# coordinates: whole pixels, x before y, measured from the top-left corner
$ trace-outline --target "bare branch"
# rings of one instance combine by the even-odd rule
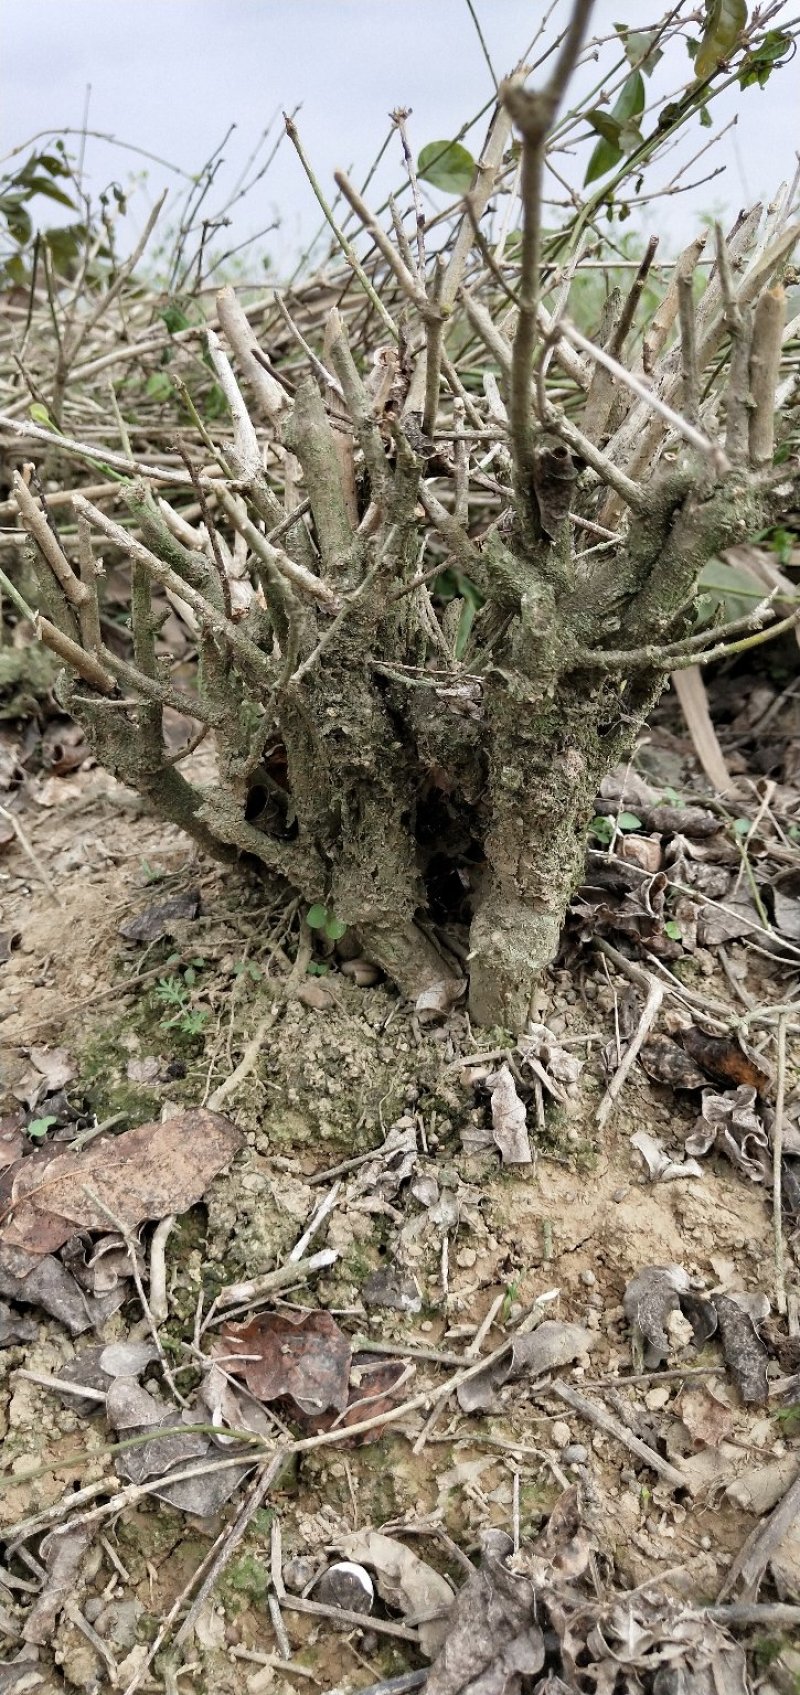
[[[262,362],[264,358],[251,324],[232,287],[228,285],[217,294],[217,309],[221,326],[232,350],[250,386],[257,404],[266,422],[276,427],[289,404],[289,398],[282,386],[265,368]]]
[[[780,372],[782,337],[785,318],[785,295],[783,287],[778,286],[762,294],[755,309],[750,358],[750,391],[752,399],[749,434],[750,464],[757,470],[773,462],[775,395]]]
[[[15,470],[12,482],[14,497],[25,527],[56,579],[67,601],[75,608],[82,606],[89,598],[89,590],[75,575],[45,515],[35,500],[21,474]]]

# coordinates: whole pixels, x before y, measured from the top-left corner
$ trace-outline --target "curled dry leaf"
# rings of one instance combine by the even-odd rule
[[[340,1538],[335,1546],[350,1560],[360,1562],[374,1572],[379,1595],[383,1601],[406,1617],[414,1617],[419,1623],[422,1652],[431,1659],[442,1645],[447,1631],[445,1616],[452,1606],[454,1596],[448,1580],[401,1542],[370,1529]]]
[[[415,1003],[415,1009],[422,1022],[431,1022],[437,1018],[447,1016],[454,1006],[463,996],[468,985],[465,978],[444,978],[430,985],[419,994]]]
[[[534,1379],[571,1362],[590,1351],[597,1341],[596,1333],[580,1325],[549,1320],[541,1323],[535,1330],[515,1336],[507,1355],[459,1386],[456,1392],[461,1411],[469,1413],[494,1409],[496,1403],[496,1391],[506,1383],[522,1377]]]
[[[635,1335],[649,1345],[648,1363],[656,1363],[668,1358],[676,1349],[676,1327],[674,1320],[681,1318],[688,1321],[696,1346],[700,1346],[716,1330],[717,1320],[715,1310],[710,1302],[692,1293],[688,1275],[680,1265],[670,1265],[665,1267],[652,1266],[643,1268],[629,1281],[623,1296],[624,1309]],[[684,1327],[677,1326],[679,1336]]]
[[[516,1085],[508,1064],[504,1062],[498,1071],[489,1075],[487,1085],[491,1092],[492,1137],[500,1153],[503,1164],[529,1164],[532,1160],[526,1120],[526,1109],[517,1092]]]
[[[264,1402],[291,1399],[300,1413],[310,1417],[331,1409],[341,1413],[347,1408],[351,1353],[350,1342],[329,1313],[313,1311],[305,1314],[283,1313],[265,1313],[245,1325],[229,1323],[222,1328],[218,1353],[226,1358],[226,1370],[244,1380],[251,1393]]]
[[[58,1153],[48,1148],[38,1150],[2,1173],[0,1185],[0,1236],[5,1244],[37,1254],[52,1254],[78,1230],[107,1231],[110,1219],[131,1232],[145,1219],[161,1218],[170,1213],[182,1213],[201,1199],[211,1180],[226,1167],[243,1143],[243,1134],[228,1118],[201,1107],[179,1112],[165,1122],[150,1122],[117,1136],[100,1136],[84,1151]]]
[[[538,1074],[544,1084],[555,1097],[563,1101],[566,1093],[574,1093],[584,1064],[582,1060],[559,1044],[556,1038],[546,1026],[530,1021],[528,1025],[526,1034],[520,1038],[517,1047],[521,1064],[530,1063],[533,1058],[539,1062]]]
[[[650,1182],[667,1181],[692,1177],[702,1177],[702,1170],[694,1159],[675,1161],[669,1157],[658,1140],[647,1131],[641,1129],[630,1137],[631,1145],[642,1155]]]
[[[745,1084],[764,1096],[771,1091],[773,1080],[760,1058],[750,1052],[744,1043],[727,1036],[710,1035],[695,1025],[680,1032],[679,1040],[684,1049],[713,1082],[733,1088]]]
[[[744,1085],[719,1095],[708,1090],[703,1093],[701,1112],[694,1130],[685,1143],[686,1151],[692,1155],[702,1156],[714,1148],[722,1152],[754,1182],[763,1183],[771,1168],[768,1138],[762,1121],[755,1109],[756,1091],[752,1086]]]
[[[510,1571],[502,1558],[485,1553],[481,1566],[459,1592],[452,1609],[447,1637],[429,1672],[425,1695],[518,1695],[522,1676],[532,1677],[543,1667],[545,1655],[544,1638],[535,1618],[536,1590],[528,1578]]]

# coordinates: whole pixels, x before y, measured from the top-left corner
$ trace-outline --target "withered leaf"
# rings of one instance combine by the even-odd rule
[[[486,1554],[480,1567],[459,1592],[453,1605],[448,1636],[428,1675],[426,1695],[508,1695],[518,1695],[523,1675],[531,1676],[541,1669],[545,1658],[544,1639],[535,1618],[536,1594],[532,1581],[508,1570],[502,1559]]]
[[[683,1048],[713,1081],[732,1087],[746,1084],[762,1094],[770,1093],[773,1080],[759,1059],[748,1051],[744,1045],[730,1037],[711,1035],[695,1025],[680,1032],[679,1040]]]
[[[321,1310],[308,1313],[265,1313],[245,1325],[229,1323],[222,1328],[219,1353],[228,1356],[226,1369],[234,1375],[242,1377],[252,1393],[265,1402],[287,1398],[293,1400],[301,1413],[312,1416],[332,1408],[341,1414],[347,1406],[351,1353],[350,1341],[329,1314]]]
[[[725,1153],[732,1162],[755,1182],[764,1182],[770,1165],[767,1135],[762,1122],[755,1110],[756,1090],[744,1085],[719,1095],[707,1089],[703,1095],[701,1115],[696,1121],[694,1130],[684,1143],[688,1153],[701,1156],[714,1147]]]
[[[129,941],[152,943],[172,934],[176,922],[196,919],[200,909],[200,890],[192,889],[150,904],[132,918],[120,923],[118,933]]]
[[[517,1092],[516,1085],[508,1063],[504,1064],[486,1079],[491,1092],[492,1137],[500,1152],[503,1164],[529,1164],[533,1160],[528,1136],[525,1107]]]
[[[697,1448],[717,1448],[730,1433],[734,1420],[732,1410],[705,1386],[685,1388],[676,1403],[680,1417]]]
[[[677,1042],[668,1036],[658,1034],[649,1038],[643,1045],[638,1056],[641,1067],[651,1079],[677,1089],[693,1090],[706,1087],[708,1080],[706,1075]]]
[[[404,1361],[357,1354],[352,1358],[347,1406],[341,1415],[331,1411],[305,1421],[308,1431],[315,1434],[336,1427],[343,1430],[366,1419],[378,1418],[384,1414],[388,1417],[403,1392],[401,1385],[407,1380]],[[371,1430],[343,1439],[342,1446],[361,1446],[380,1440],[385,1428],[379,1424]]]
[[[542,1323],[534,1330],[515,1337],[507,1355],[463,1383],[455,1390],[461,1410],[468,1413],[489,1410],[494,1407],[497,1390],[505,1383],[523,1377],[535,1378],[569,1363],[592,1349],[597,1339],[596,1334],[580,1325],[551,1320]]]
[[[649,1344],[650,1357],[654,1362],[668,1358],[675,1347],[669,1333],[671,1314],[681,1313],[691,1326],[695,1345],[700,1346],[716,1330],[716,1314],[711,1302],[691,1292],[688,1274],[680,1265],[670,1265],[665,1267],[651,1266],[642,1268],[628,1283],[623,1296],[624,1309],[630,1324]]]
[[[52,1153],[49,1149],[38,1150],[3,1173],[0,1191],[0,1236],[5,1244],[37,1254],[52,1254],[78,1230],[107,1231],[110,1220],[131,1231],[145,1220],[183,1212],[200,1200],[211,1180],[225,1167],[243,1144],[243,1134],[226,1116],[196,1107],[179,1113],[164,1122],[150,1122],[116,1136],[102,1136],[81,1152]]]
[[[711,1297],[718,1317],[719,1331],[724,1357],[743,1400],[747,1403],[763,1404],[767,1401],[768,1391],[766,1372],[768,1353],[757,1333],[753,1320],[737,1301],[727,1295],[716,1294]]]

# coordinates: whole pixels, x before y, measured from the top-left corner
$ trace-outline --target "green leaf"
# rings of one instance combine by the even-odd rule
[[[735,46],[748,21],[748,10],[745,0],[706,0],[706,24],[694,65],[695,74],[698,80],[704,80],[712,75],[721,61],[728,56]]]
[[[631,812],[623,811],[618,814],[617,822],[618,828],[623,832],[633,831],[642,828],[642,822],[640,818]]]
[[[49,429],[53,429],[54,427],[47,408],[41,403],[34,402],[28,406],[28,412],[31,419],[40,426]]]
[[[314,904],[308,911],[306,917],[306,922],[311,929],[323,929],[329,918],[328,908],[321,904]]]
[[[307,974],[310,975],[320,977],[327,975],[330,971],[330,965],[326,962],[311,961],[307,968]]]
[[[324,925],[324,933],[327,938],[333,941],[339,940],[345,933],[347,929],[347,925],[339,919],[331,914],[327,919]]]
[[[615,24],[615,28],[622,40],[628,61],[649,77],[663,56],[663,50],[656,45],[659,38],[659,31],[631,31],[625,25]]]
[[[173,302],[168,305],[161,311],[160,316],[170,334],[174,334],[181,330],[190,327],[190,320],[180,306]]]
[[[708,129],[713,127],[713,121],[708,107],[705,104],[700,107],[699,112],[700,126]]]
[[[31,196],[35,194],[41,194],[72,210],[76,209],[74,200],[62,189],[58,188],[47,176],[37,176],[27,179],[26,185]]]
[[[664,925],[665,934],[671,939],[677,941],[682,941],[682,933],[680,925],[676,920],[668,920]]]
[[[472,155],[459,142],[438,141],[427,144],[421,151],[417,163],[417,176],[446,193],[460,196],[466,194],[471,187],[476,167]]]
[[[172,384],[165,372],[159,371],[151,374],[145,386],[145,395],[149,398],[159,401],[169,400],[172,394]]]
[[[618,164],[626,153],[633,152],[641,143],[642,138],[635,120],[642,114],[645,104],[644,80],[639,70],[635,70],[627,77],[610,113],[599,106],[587,112],[587,121],[601,138],[591,156],[584,181],[585,186],[606,174]]]
[[[750,834],[752,827],[752,821],[743,817],[733,820],[733,829],[737,836],[745,838]]]
[[[789,34],[776,30],[769,30],[761,42],[744,59],[739,76],[739,84],[742,90],[757,83],[763,89],[772,72],[794,48],[794,42]]]
[[[604,845],[610,844],[614,834],[614,825],[610,818],[599,815],[593,818],[589,826],[589,831]]]
[[[51,1115],[36,1119],[30,1122],[26,1127],[26,1132],[31,1139],[38,1140],[42,1140],[50,1127],[58,1122],[57,1117]]]

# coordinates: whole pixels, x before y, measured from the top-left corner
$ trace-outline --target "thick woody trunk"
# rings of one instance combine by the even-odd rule
[[[597,790],[604,773],[632,747],[643,709],[660,693],[661,681],[652,679],[638,690],[633,712],[621,713],[606,685],[592,689],[587,678],[585,693],[563,684],[546,702],[519,704],[503,689],[494,690],[487,704],[491,722],[491,825],[485,842],[488,871],[483,897],[470,931],[470,1013],[476,1023],[517,1031],[524,1029],[536,984],[557,953],[569,902],[581,881],[585,862],[587,826],[594,812]]]

